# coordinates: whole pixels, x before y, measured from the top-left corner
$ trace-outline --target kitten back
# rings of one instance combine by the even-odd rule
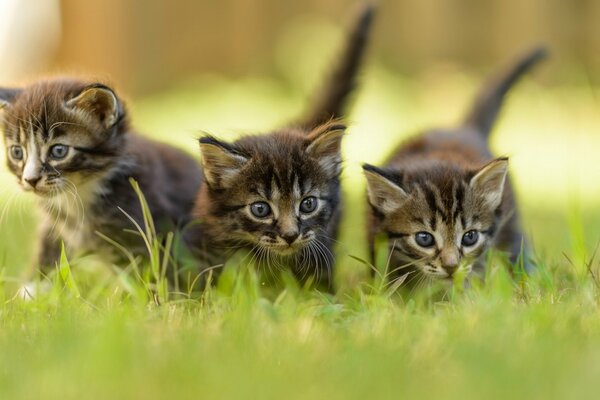
[[[548,53],[547,49],[543,46],[539,46],[530,51],[524,56],[520,58],[508,68],[492,78],[479,92],[471,109],[463,123],[463,127],[474,129],[481,133],[485,138],[489,137],[506,95],[511,88],[522,76],[547,57]]]
[[[336,61],[336,65],[324,85],[325,89],[316,97],[310,110],[304,119],[300,121],[299,125],[309,128],[313,128],[332,119],[337,119],[342,117],[350,95],[356,86],[356,78],[367,44],[375,11],[375,6],[369,3],[363,6],[348,36],[346,47]]]

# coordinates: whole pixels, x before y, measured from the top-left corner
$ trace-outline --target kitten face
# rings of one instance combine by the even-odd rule
[[[500,223],[499,207],[502,201],[508,162],[504,157],[493,161],[477,171],[465,171],[455,166],[436,164],[418,167],[414,170],[402,172],[390,172],[370,166],[364,167],[368,183],[368,196],[376,221],[378,231],[388,234],[390,250],[399,265],[391,265],[390,269],[398,268],[402,276],[402,266],[412,266],[425,276],[442,279],[449,279],[458,271],[467,274],[471,272],[474,263],[493,242]]]
[[[266,250],[282,256],[295,255],[327,236],[328,229],[339,202],[340,145],[344,127],[336,124],[329,124],[314,130],[308,135],[302,131],[290,130],[269,135],[246,137],[232,144],[227,144],[211,138],[201,138],[201,152],[208,189],[205,193],[206,213],[201,217],[210,227],[212,236],[221,241],[246,244],[257,250]]]
[[[115,161],[120,150],[122,141],[116,128],[122,116],[121,107],[114,93],[108,88],[98,84],[88,85],[75,82],[57,80],[39,83],[27,88],[8,92],[0,90],[0,102],[5,143],[7,164],[23,189],[44,197],[51,197],[91,181],[105,173]]]

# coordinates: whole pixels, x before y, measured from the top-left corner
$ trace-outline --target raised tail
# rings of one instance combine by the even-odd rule
[[[366,4],[361,11],[349,35],[345,49],[337,61],[337,66],[332,72],[319,95],[314,101],[306,117],[299,121],[299,125],[312,128],[333,119],[342,117],[350,94],[356,86],[356,78],[366,46],[375,10],[374,5]]]
[[[528,53],[509,68],[491,79],[478,94],[472,108],[463,122],[463,126],[475,129],[487,138],[490,134],[493,126],[502,105],[505,96],[513,85],[527,72],[540,61],[547,57],[547,49],[543,47],[538,47]]]

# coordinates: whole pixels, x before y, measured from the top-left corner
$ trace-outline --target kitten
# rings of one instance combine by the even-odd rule
[[[332,248],[337,234],[341,211],[340,175],[341,169],[341,142],[346,127],[335,120],[341,117],[349,96],[355,85],[355,79],[366,43],[374,9],[367,7],[362,12],[349,38],[347,47],[323,94],[316,102],[312,112],[292,126],[263,135],[246,136],[230,144],[210,136],[200,138],[200,149],[205,180],[200,190],[194,211],[198,224],[188,232],[188,241],[203,268],[220,265],[225,261],[233,249],[243,248],[249,250],[262,267],[288,267],[301,280],[309,278],[330,289],[334,259]]]
[[[467,275],[473,270],[482,273],[482,256],[488,248],[494,247],[507,252],[514,263],[520,254],[523,241],[513,193],[507,178],[508,162],[507,157],[493,158],[488,145],[488,139],[506,94],[522,75],[545,57],[545,49],[536,49],[491,82],[478,95],[472,109],[461,126],[455,129],[437,129],[428,131],[400,146],[381,169],[367,164],[363,167],[368,187],[368,200],[371,210],[368,226],[372,257],[375,235],[382,233],[387,234],[392,255],[388,269],[391,279],[403,278],[411,286],[435,279],[450,280],[458,270]]]
[[[111,88],[98,83],[91,83],[70,79],[55,79],[39,82],[21,89],[0,89],[0,103],[3,115],[2,127],[4,135],[8,168],[16,177],[22,189],[37,195],[45,216],[42,226],[38,263],[43,270],[54,266],[60,255],[62,240],[69,255],[92,251],[113,259],[115,247],[95,233],[99,232],[124,246],[136,255],[147,254],[141,237],[125,230],[136,230],[135,226],[121,210],[125,212],[143,227],[142,208],[130,182],[130,177],[137,181],[146,199],[158,232],[162,234],[188,222],[193,203],[201,180],[201,169],[194,159],[180,150],[142,137],[131,130],[123,103]]]

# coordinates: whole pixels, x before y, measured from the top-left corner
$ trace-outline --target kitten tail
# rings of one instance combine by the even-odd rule
[[[362,9],[348,37],[346,46],[341,56],[337,61],[337,65],[324,85],[325,88],[315,100],[312,109],[299,124],[310,129],[320,125],[332,119],[336,119],[342,117],[349,96],[356,86],[356,76],[360,66],[365,51],[372,22],[375,11],[375,7],[371,4],[366,4]]]
[[[478,130],[486,139],[490,135],[492,128],[501,108],[504,98],[513,85],[527,72],[540,61],[546,58],[548,53],[545,47],[541,46],[534,49],[521,58],[509,68],[491,79],[478,94],[472,107],[467,117],[462,126]]]

